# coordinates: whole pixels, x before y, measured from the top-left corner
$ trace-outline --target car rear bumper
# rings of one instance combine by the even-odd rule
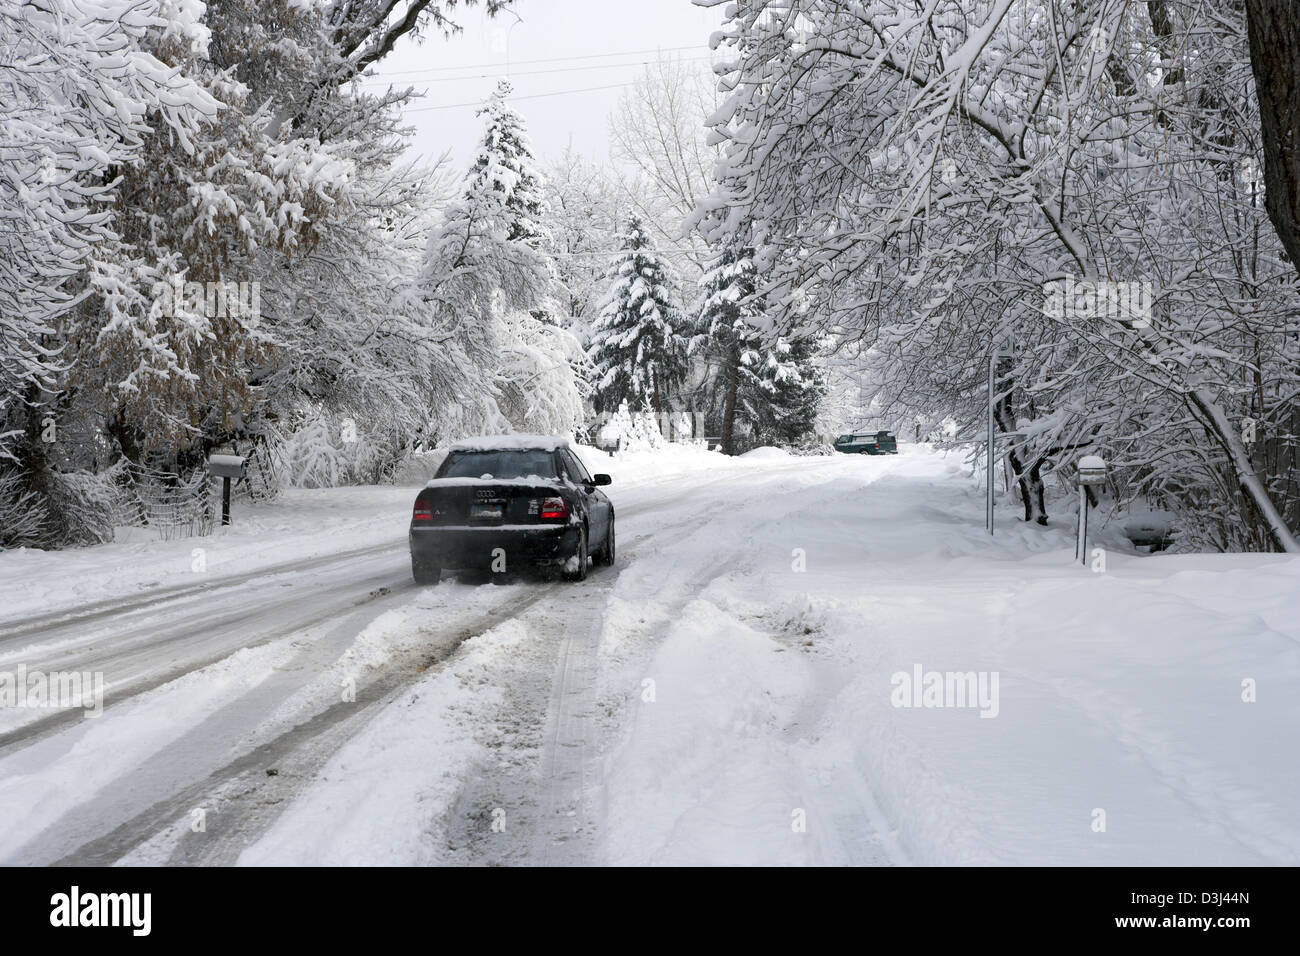
[[[520,564],[534,565],[555,563],[565,560],[576,550],[580,533],[576,526],[567,524],[541,527],[443,526],[410,528],[408,538],[412,556],[440,568],[451,569],[488,568],[503,554],[507,568]]]

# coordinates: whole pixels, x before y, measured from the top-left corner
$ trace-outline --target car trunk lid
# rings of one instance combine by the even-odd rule
[[[417,512],[424,506],[427,511],[427,520],[417,523],[432,526],[492,526],[542,523],[542,506],[546,499],[560,496],[560,488],[543,480],[505,481],[454,479],[437,479],[429,483],[417,498]]]

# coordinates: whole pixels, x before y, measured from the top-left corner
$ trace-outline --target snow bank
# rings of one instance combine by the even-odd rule
[[[772,446],[760,446],[742,454],[738,457],[751,460],[759,460],[778,459],[791,457],[788,451]]]
[[[696,473],[731,466],[738,460],[691,444],[679,443],[667,443],[658,449],[635,451],[622,450],[611,454],[594,446],[578,445],[573,449],[591,473],[609,473],[618,484],[635,483],[639,485],[660,484]]]

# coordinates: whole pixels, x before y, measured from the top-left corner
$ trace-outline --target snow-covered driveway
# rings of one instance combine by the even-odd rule
[[[526,579],[496,585],[468,576],[423,589],[411,585],[403,535],[413,488],[359,488],[297,493],[239,515],[235,529],[213,538],[115,544],[53,557],[26,551],[0,555],[0,672],[102,671],[106,684],[103,716],[37,707],[0,709],[0,863],[117,863],[1300,863],[1300,563],[1280,556],[1137,556],[1113,539],[1102,574],[1072,565],[1068,531],[1025,528],[1005,514],[995,540],[983,533],[981,502],[957,460],[913,448],[894,458],[668,455],[590,460],[615,476],[620,562],[579,584]]]

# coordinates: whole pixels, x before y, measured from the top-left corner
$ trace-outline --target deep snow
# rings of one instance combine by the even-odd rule
[[[905,444],[893,457],[752,455],[735,459],[684,447],[615,457],[580,448],[590,470],[612,473],[621,560],[581,585],[526,579],[498,586],[466,576],[425,590],[410,585],[402,539],[416,487],[314,490],[236,512],[236,526],[212,538],[160,543],[138,539],[59,555],[0,553],[0,669],[102,660],[108,684],[104,715],[20,736],[43,711],[0,712],[0,862],[458,863],[462,862],[1244,864],[1300,862],[1300,562],[1280,555],[1138,555],[1113,528],[1103,528],[1104,570],[1075,564],[1069,527],[1025,527],[1002,505],[994,539],[982,527],[982,498],[959,459]],[[176,599],[49,630],[19,630],[24,622],[93,601],[140,600],[178,588]],[[950,693],[969,677],[986,699],[944,699],[943,675]],[[194,831],[195,807],[213,811],[208,831]],[[372,548],[368,555],[328,564],[331,554]],[[193,571],[193,548],[204,549],[206,569]]]

